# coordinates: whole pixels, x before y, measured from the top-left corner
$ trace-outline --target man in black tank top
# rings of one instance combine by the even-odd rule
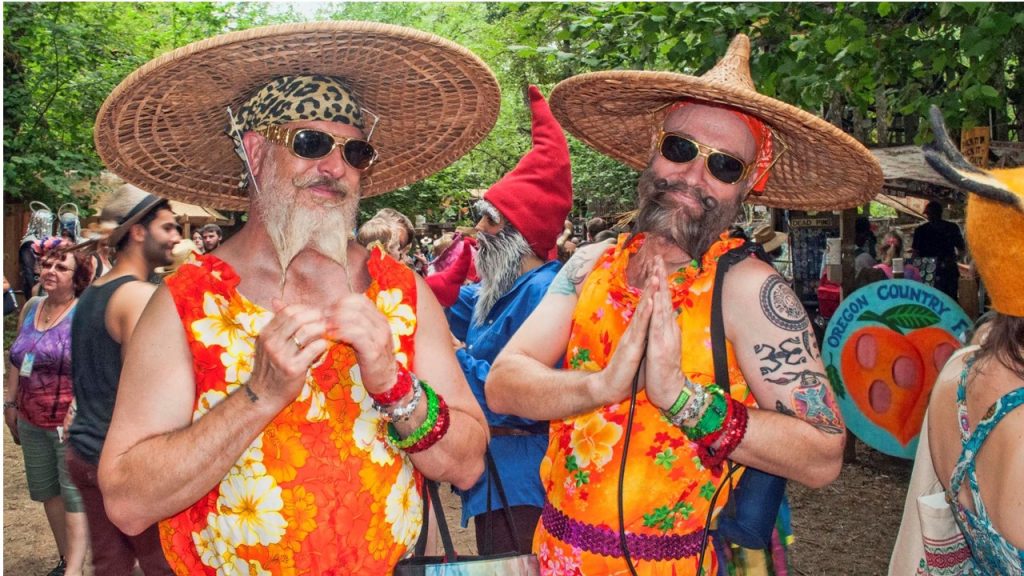
[[[97,473],[100,456],[112,416],[125,347],[143,310],[156,287],[144,280],[150,277],[156,267],[171,264],[171,250],[181,239],[169,202],[125,183],[118,190],[101,213],[101,221],[115,221],[118,226],[107,239],[111,246],[117,246],[116,265],[82,294],[72,329],[73,338],[72,361],[76,413],[69,432],[68,466],[73,480],[81,492],[86,510],[95,573],[114,576],[129,575],[137,559],[146,576],[173,574],[164,557],[155,524],[135,537],[124,534],[108,519],[99,487]]]

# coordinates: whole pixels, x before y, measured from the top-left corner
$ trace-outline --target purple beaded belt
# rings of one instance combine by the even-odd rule
[[[619,532],[609,528],[587,524],[570,518],[546,502],[541,516],[541,520],[546,531],[556,538],[576,548],[600,555],[612,557],[622,557]],[[625,534],[631,558],[657,561],[672,560],[699,555],[703,537],[703,529],[684,535]]]

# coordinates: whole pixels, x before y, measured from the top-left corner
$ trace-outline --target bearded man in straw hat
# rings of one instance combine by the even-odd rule
[[[67,455],[68,469],[84,500],[94,573],[115,576],[128,576],[137,562],[147,576],[172,574],[162,551],[157,528],[154,524],[133,537],[123,534],[108,518],[97,478],[100,456],[113,414],[124,355],[143,310],[156,289],[148,280],[157,267],[171,264],[173,248],[182,240],[169,201],[124,183],[114,193],[101,210],[100,221],[109,228],[103,242],[117,248],[116,265],[82,293],[72,325],[72,372],[75,394]]]
[[[412,183],[453,162],[486,135],[496,117],[500,93],[487,65],[463,48],[429,34],[375,23],[328,22],[275,26],[229,34],[187,46],[144,65],[112,92],[97,118],[97,146],[109,166],[130,182],[147,183],[174,197],[226,208],[249,201],[249,223],[216,250],[180,267],[156,293],[140,321],[127,356],[114,417],[101,460],[100,481],[112,521],[131,534],[157,521],[168,561],[177,574],[387,574],[420,535],[423,503],[418,489],[421,475],[467,489],[480,476],[488,436],[484,419],[455,361],[442,311],[422,279],[384,253],[349,242],[360,198]],[[243,167],[249,195],[237,185]]]
[[[873,197],[882,185],[881,170],[866,149],[830,125],[802,111],[757,93],[749,76],[749,40],[741,34],[715,68],[700,77],[664,72],[621,71],[586,74],[561,82],[551,94],[552,109],[564,128],[599,150],[642,170],[638,188],[639,211],[633,233],[621,236],[615,246],[584,247],[562,269],[545,298],[494,363],[486,387],[488,405],[495,411],[551,422],[550,443],[540,470],[547,497],[534,544],[545,573],[623,573],[630,567],[640,574],[715,573],[717,560],[706,535],[709,520],[729,499],[729,461],[818,487],[829,484],[840,471],[845,432],[806,314],[795,295],[769,264],[742,253],[722,285],[715,277],[719,261],[745,242],[726,233],[745,200],[781,207],[838,208],[857,205]],[[725,346],[716,349],[709,338],[715,289],[721,289]],[[549,368],[565,353],[566,370]]]

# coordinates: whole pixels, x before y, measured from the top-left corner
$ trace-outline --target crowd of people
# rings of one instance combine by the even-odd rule
[[[473,519],[480,554],[535,554],[540,574],[785,574],[785,546],[752,548],[724,528],[726,519],[743,523],[744,510],[767,505],[766,542],[781,542],[789,530],[778,523],[779,499],[769,505],[734,487],[766,475],[820,489],[840,475],[846,431],[811,324],[793,289],[771,265],[787,236],[772,226],[731,230],[744,202],[791,209],[830,210],[864,204],[882,189],[881,169],[869,151],[838,128],[789,104],[759,93],[751,79],[749,39],[737,35],[722,60],[700,77],[664,72],[612,71],[578,75],[557,84],[547,101],[536,86],[528,87],[533,147],[473,204],[475,226],[424,242],[407,216],[389,207],[357,223],[360,199],[389,192],[430,176],[471,150],[491,130],[500,100],[497,82],[485,63],[466,49],[430,34],[376,23],[311,22],[230,33],[176,50],[139,68],[121,83],[99,112],[96,147],[106,164],[117,167],[123,184],[103,209],[101,240],[83,241],[76,214],[69,235],[45,238],[42,220],[31,223],[39,293],[20,307],[19,327],[11,352],[3,414],[15,442],[21,443],[31,499],[43,503],[60,558],[50,575],[82,574],[87,546],[96,574],[389,574],[424,531],[424,481],[449,483],[462,499],[462,525]],[[927,433],[933,438],[935,471],[944,483],[978,565],[998,571],[1021,567],[1020,512],[1012,482],[1021,459],[1003,457],[1018,437],[1023,380],[1019,272],[995,263],[995,242],[971,225],[972,211],[991,210],[1018,224],[1024,212],[1018,191],[968,208],[968,243],[993,247],[975,255],[997,314],[977,353],[958,355],[940,376]],[[568,219],[574,201],[569,150],[562,126],[580,141],[642,172],[636,190],[637,211],[620,229],[609,215],[589,219],[580,235]],[[216,224],[196,230],[187,259],[174,250],[183,239],[168,200],[248,201],[248,221],[228,237]],[[917,271],[904,261],[903,237],[887,233],[880,245],[864,222],[857,229],[857,271],[913,278]],[[954,259],[966,246],[934,209],[910,253]],[[174,87],[218,78],[206,98],[182,97]],[[494,483],[507,495],[511,514],[488,496]],[[140,105],[175,98],[175,106]],[[152,282],[161,267],[175,270]],[[127,160],[145,153],[152,163]]]

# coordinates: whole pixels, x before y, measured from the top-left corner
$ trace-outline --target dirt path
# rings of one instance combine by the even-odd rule
[[[875,452],[858,443],[858,461],[845,466],[839,480],[823,490],[809,490],[791,483],[789,490],[796,540],[791,550],[791,574],[804,576],[831,575],[869,576],[886,574],[890,554],[898,529],[912,463]],[[3,574],[26,576],[44,576],[56,561],[55,547],[40,504],[30,501],[27,494],[21,451],[4,429],[3,554]],[[475,549],[472,526],[465,530],[458,528],[460,514],[458,498],[445,487],[441,490],[449,523],[458,551],[471,554]]]

